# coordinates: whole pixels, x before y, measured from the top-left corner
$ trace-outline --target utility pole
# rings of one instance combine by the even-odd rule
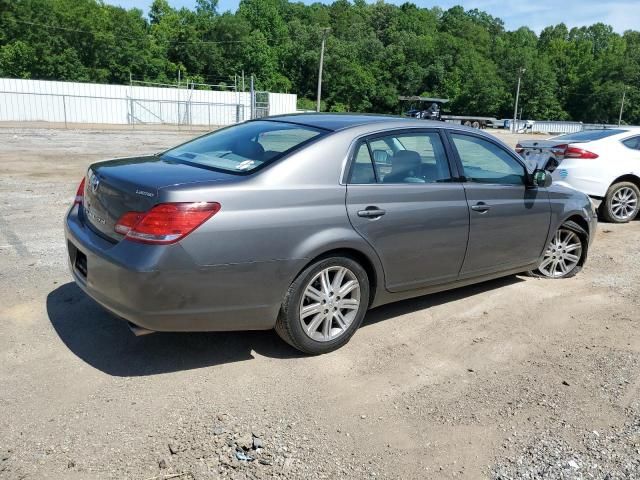
[[[512,128],[512,133],[517,133],[517,120],[518,106],[521,81],[522,74],[526,73],[526,68],[520,68],[518,71],[518,79],[516,96],[515,101],[513,121]]]
[[[620,128],[622,119],[624,104],[625,103],[626,89],[627,89],[626,84],[623,89],[623,93],[622,97],[620,110],[619,115],[618,125]]]
[[[326,38],[331,28],[323,28],[322,33],[321,51],[320,56],[319,68],[317,90],[317,104],[316,111],[320,113],[321,105],[321,99],[322,77],[323,65],[325,44]]]
[[[242,70],[242,91],[245,92],[245,79],[244,70]]]
[[[250,78],[250,119],[254,119],[255,117],[255,93],[254,82],[254,78],[253,73]]]

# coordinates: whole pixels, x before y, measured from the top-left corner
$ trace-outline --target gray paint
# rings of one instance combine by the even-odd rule
[[[484,133],[442,123],[378,116],[314,115],[274,117],[274,121],[291,121],[328,128],[335,131],[252,175],[236,176],[146,157],[103,162],[91,166],[110,195],[93,197],[86,189],[87,199],[107,221],[92,227],[76,205],[69,210],[65,223],[71,270],[78,284],[93,298],[118,315],[151,330],[178,331],[272,329],[285,291],[301,270],[315,258],[334,249],[350,249],[367,258],[375,273],[376,281],[371,306],[523,271],[535,267],[550,236],[567,217],[578,215],[594,230],[596,220],[586,195],[554,185],[548,189],[498,188],[461,182],[437,184],[346,186],[344,179],[350,153],[356,141],[363,136],[392,129],[434,128],[469,132],[499,142]],[[145,210],[155,203],[213,201],[223,205],[219,213],[175,245],[148,245],[124,241],[113,230],[113,222],[127,210]],[[356,211],[375,204],[389,213],[375,221],[358,217]],[[86,253],[89,273],[85,281],[73,267],[77,248]],[[467,197],[471,203],[480,199],[496,207],[484,215],[468,209]],[[153,197],[136,194],[137,190],[153,193]]]

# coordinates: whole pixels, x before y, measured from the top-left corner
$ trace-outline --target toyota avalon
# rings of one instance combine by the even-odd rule
[[[322,354],[345,345],[360,325],[368,309],[392,302],[522,272],[554,279],[570,277],[582,268],[595,231],[596,216],[587,195],[552,183],[548,172],[526,165],[522,158],[493,136],[458,125],[384,116],[308,114],[270,117],[223,128],[156,155],[110,160],[90,165],[65,220],[69,264],[74,279],[86,293],[118,317],[128,321],[134,332],[273,329],[293,347],[309,354]]]

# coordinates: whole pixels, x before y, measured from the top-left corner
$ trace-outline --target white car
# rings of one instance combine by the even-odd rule
[[[591,197],[598,208],[600,217],[608,222],[623,223],[631,221],[637,216],[640,208],[640,127],[622,127],[618,128],[585,131],[557,136],[546,140],[531,140],[521,141],[515,148],[527,162],[533,162],[552,171],[553,182],[568,186],[585,193]]]

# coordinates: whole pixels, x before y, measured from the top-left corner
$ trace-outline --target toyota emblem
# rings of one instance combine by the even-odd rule
[[[91,189],[92,193],[96,194],[99,187],[100,181],[100,180],[97,175],[93,175],[91,179]]]

